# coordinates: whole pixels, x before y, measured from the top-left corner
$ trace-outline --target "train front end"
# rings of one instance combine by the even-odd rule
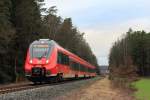
[[[34,41],[30,46],[28,51],[26,60],[25,65],[25,74],[27,78],[31,81],[35,83],[38,82],[46,81],[48,77],[52,75],[51,69],[53,69],[56,64],[56,60],[55,62],[56,57],[54,51],[54,47],[53,43],[49,40],[45,39],[41,39],[38,41]]]

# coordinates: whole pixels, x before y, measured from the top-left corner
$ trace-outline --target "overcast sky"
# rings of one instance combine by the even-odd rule
[[[96,56],[100,65],[108,65],[108,59],[109,51],[112,45],[116,40],[122,36],[122,34],[126,32],[130,27],[134,30],[144,30],[148,32],[150,31],[150,0],[45,0],[46,6],[48,8],[52,6],[57,6],[58,11],[58,15],[62,16],[64,18],[71,17],[74,25],[82,32],[86,32],[85,37],[87,41],[90,45],[92,49],[92,50]]]

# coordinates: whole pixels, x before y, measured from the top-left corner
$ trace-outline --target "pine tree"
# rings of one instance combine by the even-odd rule
[[[56,40],[56,37],[58,36],[56,36],[58,32],[58,30],[61,24],[61,20],[62,18],[61,17],[56,15],[57,11],[58,10],[54,7],[56,6],[53,6],[49,8],[47,12],[46,10],[47,15],[45,15],[43,20],[45,31],[44,35],[42,35],[46,38],[49,38],[55,40]]]
[[[23,72],[24,61],[26,56],[27,49],[30,43],[35,40],[40,38],[41,34],[42,34],[42,30],[44,30],[42,25],[41,14],[39,6],[35,0],[24,0],[26,1],[20,0],[12,0],[13,4],[12,19],[13,25],[15,26],[16,30],[16,34],[14,44],[14,49],[16,50],[15,57],[13,57],[17,60],[15,61],[17,65],[16,66],[18,70],[18,73],[22,74]]]
[[[15,31],[13,27],[12,26],[11,21],[10,23],[11,11],[10,13],[12,5],[10,0],[1,0],[0,3],[0,67],[1,65],[0,70],[0,83],[10,81],[12,81],[14,77],[14,69],[10,62],[12,60],[11,55],[10,56],[12,50],[11,46],[11,42],[13,37],[15,33]]]

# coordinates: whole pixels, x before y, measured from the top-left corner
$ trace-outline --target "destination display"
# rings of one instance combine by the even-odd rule
[[[48,48],[48,45],[45,44],[44,46],[43,44],[41,45],[37,44],[39,45],[33,45],[33,47],[38,48]]]

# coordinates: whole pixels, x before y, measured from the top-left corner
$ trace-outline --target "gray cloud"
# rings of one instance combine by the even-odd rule
[[[100,24],[100,23],[94,26],[88,27],[86,27],[80,29],[86,33],[85,37],[86,39],[89,43],[93,51],[97,57],[98,59],[99,64],[102,65],[108,64],[108,57],[110,49],[113,43],[118,39],[122,37],[124,33],[128,31],[129,28],[132,28],[134,30],[141,30],[150,31],[150,18],[141,18],[137,19],[133,19],[119,23],[107,25],[105,27]]]

